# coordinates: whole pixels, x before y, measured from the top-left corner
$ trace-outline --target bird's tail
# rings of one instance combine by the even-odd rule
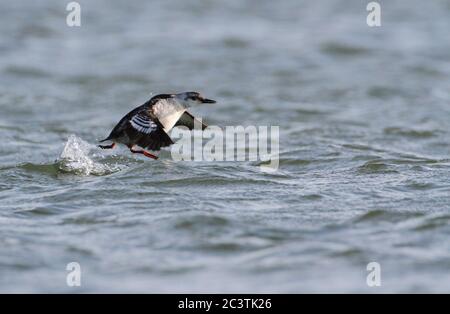
[[[103,142],[111,140],[111,139],[112,138],[108,137],[104,139],[99,141],[99,143],[103,143]]]

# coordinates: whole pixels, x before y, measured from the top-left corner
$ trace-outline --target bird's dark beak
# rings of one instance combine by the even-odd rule
[[[204,98],[200,101],[203,103],[216,103],[216,101],[211,99]]]

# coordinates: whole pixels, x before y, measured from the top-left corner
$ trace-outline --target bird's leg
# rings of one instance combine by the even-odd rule
[[[144,150],[135,150],[134,151],[133,146],[129,146],[129,148],[132,153],[143,154],[145,156],[156,160],[157,158],[158,160],[158,157]]]
[[[116,145],[117,144],[113,143],[110,145],[98,145],[98,147],[100,147],[102,149],[113,149]]]

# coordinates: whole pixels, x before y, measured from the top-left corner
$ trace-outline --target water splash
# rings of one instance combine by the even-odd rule
[[[75,135],[70,135],[59,158],[59,171],[80,175],[103,175],[112,173],[118,170],[107,165],[95,162],[89,155],[90,152],[93,146]]]

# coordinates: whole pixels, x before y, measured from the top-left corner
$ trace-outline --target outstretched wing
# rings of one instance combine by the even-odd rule
[[[127,129],[127,134],[130,139],[136,144],[143,148],[153,150],[160,150],[160,148],[173,144],[173,142],[166,132],[165,132],[163,127],[157,118],[146,108],[144,108],[135,114],[130,117],[129,121],[129,125]]]
[[[188,127],[189,130],[193,130],[198,125],[199,128],[201,125],[201,129],[204,130],[207,128],[207,125],[196,118],[191,114],[187,111],[185,111],[176,123],[175,126],[184,126]]]

